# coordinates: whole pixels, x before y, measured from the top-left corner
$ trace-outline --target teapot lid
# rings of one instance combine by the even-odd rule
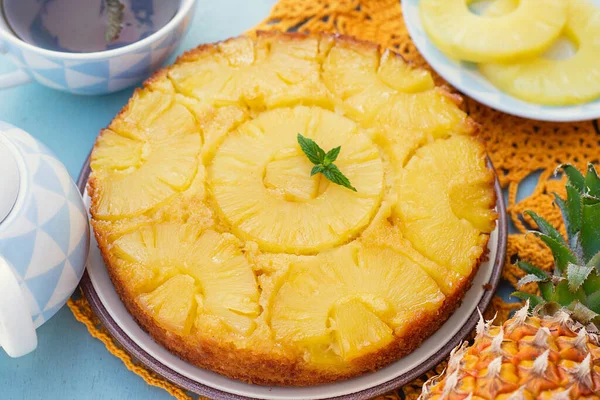
[[[2,139],[0,134],[0,225],[10,213],[14,206],[18,197],[20,186],[20,174],[17,162],[12,151]]]

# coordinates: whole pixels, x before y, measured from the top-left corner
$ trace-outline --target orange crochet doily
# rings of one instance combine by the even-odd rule
[[[552,192],[564,193],[564,181],[553,179],[553,171],[558,164],[565,162],[573,163],[582,169],[588,161],[596,163],[600,162],[600,130],[598,121],[575,123],[545,123],[510,116],[493,110],[465,97],[464,108],[483,127],[482,132],[489,154],[498,173],[501,185],[508,191],[508,211],[517,233],[509,235],[506,267],[503,272],[503,277],[514,285],[522,274],[511,262],[518,255],[548,269],[553,266],[551,254],[530,234],[526,239],[524,234],[532,221],[523,217],[523,210],[530,209],[544,216],[557,227],[561,225],[560,211],[552,205]],[[254,29],[309,32],[325,31],[342,33],[378,43],[395,50],[414,63],[430,69],[413,44],[404,24],[400,2],[396,0],[281,0],[273,9],[270,16]],[[91,335],[101,340],[110,352],[122,360],[126,367],[142,377],[148,384],[161,387],[178,399],[192,399],[186,392],[151,372],[131,358],[110,336],[93,313],[85,297],[70,301],[69,306],[78,320],[86,325]],[[400,399],[402,394],[409,400],[417,399],[424,379],[417,380],[379,399]],[[504,321],[518,304],[507,304],[497,296],[486,314],[491,315],[498,311],[497,322]],[[523,199],[518,199],[519,184],[532,174],[540,174],[533,194]],[[444,368],[443,363],[427,375],[438,373]],[[444,81],[436,75],[437,84]],[[536,290],[532,287],[525,290]]]

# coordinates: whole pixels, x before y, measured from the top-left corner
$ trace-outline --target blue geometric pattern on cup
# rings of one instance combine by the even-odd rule
[[[7,43],[9,55],[17,66],[26,69],[33,77],[41,83],[52,88],[73,93],[87,95],[94,95],[114,92],[139,83],[150,76],[152,72],[162,66],[168,57],[180,43],[189,25],[191,17],[187,15],[178,27],[162,38],[147,45],[135,53],[128,53],[118,56],[97,60],[62,60],[35,52],[17,47],[13,44]]]
[[[403,14],[404,20],[412,40],[421,54],[435,71],[458,90],[478,101],[492,108],[514,115],[536,120],[559,121],[575,121],[590,120],[600,118],[600,99],[582,105],[564,106],[545,106],[524,101],[503,92],[490,83],[478,70],[476,64],[458,61],[450,59],[437,48],[429,38],[421,22],[419,11],[419,0],[402,0]],[[592,0],[596,4],[600,7],[600,0]]]
[[[84,272],[89,246],[89,227],[87,221],[87,213],[77,188],[70,178],[67,171],[50,150],[23,131],[0,121],[0,135],[4,135],[16,146],[26,165],[25,172],[26,189],[23,207],[13,210],[6,226],[0,225],[0,253],[11,267],[19,282],[31,312],[36,327],[40,326],[57,312],[69,298]]]

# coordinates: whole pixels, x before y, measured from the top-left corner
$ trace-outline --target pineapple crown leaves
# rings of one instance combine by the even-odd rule
[[[351,184],[349,180],[339,169],[333,162],[336,161],[341,150],[341,146],[336,147],[327,152],[326,152],[315,142],[311,139],[305,137],[298,133],[297,138],[298,143],[303,152],[312,163],[315,164],[311,171],[310,176],[313,176],[320,173],[333,183],[343,186],[353,191],[358,191]]]
[[[567,177],[566,198],[561,198],[558,194],[554,194],[556,204],[561,210],[567,234],[567,239],[546,220],[532,211],[525,212],[536,224],[539,230],[530,232],[538,237],[552,252],[555,263],[555,269],[552,275],[533,265],[521,260],[515,264],[527,274],[518,283],[519,290],[525,284],[536,282],[540,291],[540,296],[520,291],[513,293],[515,297],[529,301],[530,307],[546,308],[551,311],[564,306],[570,311],[573,318],[585,325],[591,322],[600,327],[600,178],[590,162],[585,176],[570,164],[558,166],[557,171],[562,170]]]

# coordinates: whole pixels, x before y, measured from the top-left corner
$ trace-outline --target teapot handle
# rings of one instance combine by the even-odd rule
[[[29,353],[37,347],[37,337],[36,332],[32,318],[19,284],[14,274],[6,261],[0,255],[0,345],[10,357],[19,357]]]

